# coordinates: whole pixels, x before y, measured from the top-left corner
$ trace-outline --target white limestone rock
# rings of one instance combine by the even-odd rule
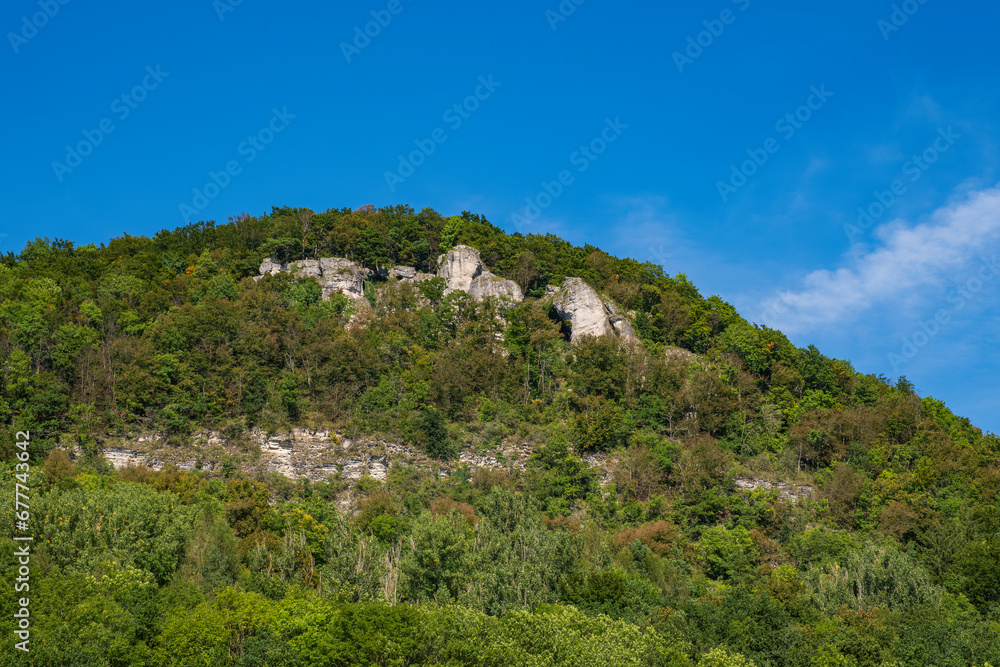
[[[474,278],[467,293],[477,300],[484,300],[491,297],[510,303],[519,303],[523,301],[524,297],[520,287],[514,282],[488,273]]]
[[[269,275],[275,275],[284,271],[285,270],[285,266],[271,259],[264,259],[259,269],[260,276]]]
[[[613,332],[604,303],[596,292],[579,277],[566,277],[562,287],[553,300],[553,305],[559,317],[567,326],[570,332],[570,342],[578,342],[582,336],[610,336]]]
[[[485,270],[481,260],[479,250],[460,244],[438,258],[438,275],[447,281],[446,294],[456,290],[469,292],[473,280],[483,274]]]
[[[323,299],[327,300],[333,295],[339,292],[357,302],[364,301],[364,283],[370,273],[352,261],[342,258],[321,258],[319,262],[321,273],[320,282],[323,292]]]
[[[597,292],[578,277],[566,277],[561,289],[552,294],[552,304],[561,320],[565,323],[570,333],[570,342],[578,342],[583,336],[614,336],[625,342],[636,342],[637,338],[630,322],[624,317],[617,314],[613,304],[603,300]]]
[[[397,266],[389,270],[389,276],[394,277],[398,280],[412,280],[416,277],[417,273],[415,268],[403,266]]]
[[[300,260],[288,264],[288,270],[297,278],[306,278],[310,277],[319,279],[322,275],[322,271],[318,260]]]
[[[481,260],[479,251],[467,246],[459,245],[438,258],[439,276],[447,281],[446,294],[456,290],[463,291],[479,301],[493,297],[509,303],[521,303],[524,297],[520,287],[514,282],[495,275],[486,269]]]
[[[634,342],[638,340],[634,330],[630,322],[627,318],[617,315],[612,315],[609,319],[611,325],[616,335],[623,340],[630,342]]]
[[[318,260],[311,259],[294,261],[284,265],[272,259],[265,259],[260,266],[260,275],[254,278],[258,280],[266,275],[274,275],[284,272],[289,272],[297,278],[314,278],[320,283],[322,290],[322,299],[327,300],[336,293],[341,293],[360,304],[364,299],[364,283],[370,273],[353,262],[344,258],[322,258]]]

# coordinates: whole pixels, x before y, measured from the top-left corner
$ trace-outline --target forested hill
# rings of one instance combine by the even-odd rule
[[[10,497],[14,497],[18,432],[30,432],[33,555],[32,652],[19,658],[33,664],[194,665],[543,664],[688,665],[978,665],[1000,662],[1000,442],[899,379],[866,375],[812,347],[796,348],[781,332],[749,323],[719,296],[704,298],[684,275],[549,236],[507,234],[478,215],[368,207],[320,212],[288,208],[93,245],[39,238],[0,260],[0,440]],[[331,477],[319,483],[240,472],[259,453],[246,436],[253,428],[271,434],[299,427],[407,445],[451,469],[398,460],[383,480]],[[179,449],[201,432],[219,433],[236,447],[217,472],[112,468],[100,455],[104,443],[150,434]],[[531,451],[525,465],[475,468],[459,464],[459,454],[498,452],[513,442]],[[586,459],[596,452],[610,463],[610,483],[603,485]],[[597,309],[607,333],[582,336],[584,318]],[[6,540],[4,568],[15,579],[14,543]],[[16,593],[4,587],[3,609],[15,608]],[[0,629],[9,638],[15,626],[6,610]]]

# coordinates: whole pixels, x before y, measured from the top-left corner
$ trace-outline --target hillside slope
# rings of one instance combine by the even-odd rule
[[[291,664],[329,664],[312,648],[318,640],[347,657],[363,624],[384,624],[408,639],[394,648],[376,647],[333,664],[363,664],[379,651],[410,663],[469,664],[465,637],[489,634],[491,661],[527,665],[540,656],[587,665],[612,646],[640,664],[783,665],[979,664],[1000,660],[999,438],[984,433],[931,397],[916,397],[909,382],[859,373],[847,362],[793,346],[781,332],[751,324],[719,297],[704,298],[685,276],[547,236],[508,235],[478,215],[445,216],[401,207],[314,212],[288,208],[139,237],[121,236],[99,247],[40,239],[0,261],[0,451],[15,474],[17,432],[30,432],[30,487],[38,492],[30,520],[43,592],[35,637],[53,661],[65,636],[81,655],[98,655],[80,629],[93,621],[116,647],[121,664],[166,664],[177,654],[203,664],[258,664],[285,654]],[[559,648],[559,635],[593,632],[593,644]],[[96,598],[122,621],[87,620]],[[308,628],[288,616],[309,608]],[[192,637],[197,627],[218,628],[210,638]],[[541,634],[533,644],[521,627],[535,625]],[[63,615],[57,596],[77,612]]]

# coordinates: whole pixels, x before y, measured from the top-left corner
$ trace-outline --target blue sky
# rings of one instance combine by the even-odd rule
[[[509,231],[550,232],[685,273],[707,294],[720,294],[750,320],[780,327],[799,345],[816,344],[829,356],[851,359],[859,371],[909,376],[921,395],[933,395],[987,430],[1000,431],[1000,276],[990,263],[1000,252],[998,20],[998,4],[968,0],[846,0],[836,3],[765,3],[759,0],[704,0],[676,3],[553,0],[466,3],[407,0],[335,3],[210,0],[141,3],[13,0],[0,11],[6,157],[0,166],[7,212],[0,249],[18,251],[36,235],[99,243],[122,233],[149,234],[193,220],[266,212],[274,205],[334,207],[404,203],[449,214],[472,209]]]

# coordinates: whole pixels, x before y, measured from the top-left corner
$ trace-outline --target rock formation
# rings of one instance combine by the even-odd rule
[[[474,299],[481,300],[492,297],[508,302],[519,303],[524,299],[521,289],[515,282],[503,279],[487,272],[485,275],[481,275],[473,279],[468,292]]]
[[[265,259],[262,263],[259,270],[261,276],[268,275],[275,275],[285,270],[285,267],[281,264],[271,259]]]
[[[283,272],[289,272],[297,278],[314,278],[319,282],[322,289],[322,299],[327,300],[336,293],[341,293],[359,303],[364,300],[364,283],[371,272],[344,258],[322,258],[318,260],[300,260],[283,265],[271,259],[265,259],[260,266],[260,276],[273,275]]]
[[[411,267],[401,266],[397,266],[390,269],[382,270],[382,275],[386,278],[392,277],[402,282],[410,283],[414,284],[437,277],[433,274],[420,272]]]
[[[397,266],[389,270],[388,275],[396,278],[399,280],[411,280],[416,277],[417,271],[413,267]]]
[[[618,313],[612,303],[604,299],[580,278],[567,277],[561,287],[547,286],[544,300],[551,300],[556,312],[570,330],[570,341],[577,341],[583,336],[614,336],[623,341],[632,342],[638,340],[630,321]],[[492,274],[483,264],[478,249],[460,244],[438,258],[438,276],[446,281],[445,295],[457,290],[467,293],[476,300],[493,298],[510,305],[521,303],[525,298],[517,283]],[[345,258],[323,258],[302,260],[281,264],[271,259],[265,259],[260,266],[260,277],[288,271],[298,278],[315,278],[322,287],[322,298],[326,300],[336,293],[341,293],[355,301],[363,310],[368,310],[363,287],[373,273]],[[394,278],[402,282],[415,283],[434,278],[432,274],[422,273],[411,267],[397,266],[390,268],[379,268],[381,278]]]
[[[446,294],[457,290],[466,292],[476,299],[481,300],[491,297],[514,303],[521,303],[524,298],[521,289],[515,282],[498,277],[486,269],[481,260],[479,250],[460,244],[438,258],[438,276],[447,280]]]
[[[466,246],[460,245],[438,257],[438,275],[447,281],[446,293],[458,290],[468,292],[474,279],[480,276],[486,270],[481,261],[479,250]]]
[[[360,267],[352,261],[342,258],[323,258],[319,260],[322,273],[320,283],[323,290],[323,300],[327,299],[335,293],[340,292],[356,301],[364,300],[364,283],[370,272]]]
[[[566,277],[562,288],[552,294],[552,304],[557,314],[569,329],[571,342],[577,342],[582,336],[615,336],[624,341],[632,342],[637,339],[630,322],[623,316],[618,315],[613,304],[602,300],[598,293],[580,278],[574,277]]]

